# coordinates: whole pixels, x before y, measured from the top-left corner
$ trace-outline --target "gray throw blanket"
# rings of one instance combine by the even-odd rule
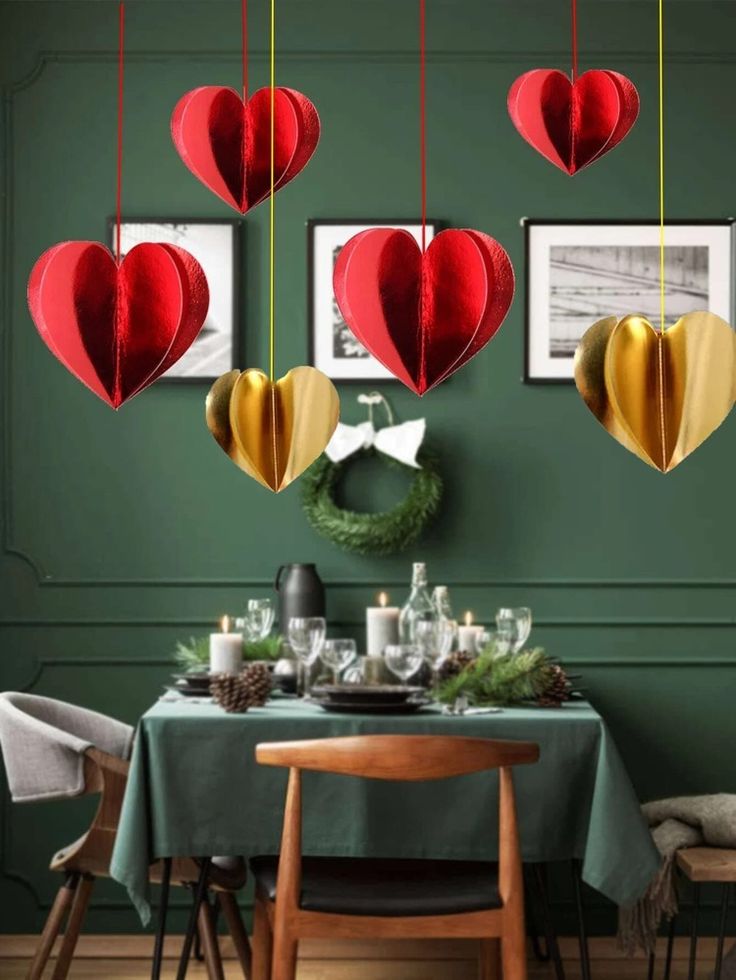
[[[644,896],[633,906],[619,910],[619,945],[627,954],[632,955],[640,948],[647,953],[653,952],[662,916],[671,919],[678,911],[675,864],[676,851],[685,848],[704,845],[727,848],[736,848],[736,794],[717,794],[704,796],[682,797],[653,802],[643,805],[642,810],[651,828],[654,841],[663,859],[661,867]],[[722,980],[736,980],[736,951],[732,950],[724,960]]]

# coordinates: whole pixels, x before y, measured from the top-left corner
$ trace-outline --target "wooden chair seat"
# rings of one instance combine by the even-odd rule
[[[502,907],[498,884],[498,865],[486,862],[431,860],[345,858],[303,856],[299,907],[304,910],[342,915],[392,917],[442,916]],[[261,856],[251,860],[251,867],[258,887],[272,902],[277,900],[277,881],[279,860],[277,856]]]
[[[736,850],[711,847],[694,847],[681,850],[677,852],[677,865],[690,881],[701,882],[736,883]]]

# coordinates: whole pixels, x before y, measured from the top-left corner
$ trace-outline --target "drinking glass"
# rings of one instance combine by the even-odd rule
[[[293,617],[289,619],[288,630],[288,639],[300,663],[302,670],[301,694],[309,694],[309,676],[311,668],[320,655],[324,642],[326,630],[326,620],[322,617]]]
[[[396,645],[387,645],[384,652],[384,658],[388,669],[404,683],[414,674],[418,671],[424,659],[421,647],[417,644],[398,644]]]
[[[490,649],[495,658],[499,658],[508,654],[512,647],[512,632],[504,625],[500,628],[494,629],[490,628],[485,630],[478,636],[477,647],[479,653]]]
[[[532,613],[528,607],[519,607],[515,608],[503,608],[498,610],[496,621],[498,630],[509,634],[512,652],[516,653],[521,650],[529,637],[532,625]]]
[[[333,683],[337,686],[340,682],[340,676],[343,670],[355,660],[357,655],[357,648],[356,641],[352,639],[330,639],[325,641],[320,655],[323,662],[333,670]]]
[[[436,674],[438,664],[449,654],[453,644],[457,627],[456,621],[443,618],[432,620],[415,622],[415,644],[420,648],[423,658],[432,668],[433,681],[437,681]]]
[[[275,616],[275,612],[271,599],[266,598],[262,599],[248,599],[246,616],[237,620],[238,628],[242,629],[246,640],[250,642],[260,641],[270,634]]]

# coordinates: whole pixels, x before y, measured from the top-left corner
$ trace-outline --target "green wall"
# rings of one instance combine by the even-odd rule
[[[3,99],[2,335],[3,493],[0,686],[78,701],[132,721],[151,703],[166,676],[173,643],[268,588],[277,565],[293,560],[315,560],[329,589],[329,617],[346,629],[360,627],[363,609],[379,586],[402,596],[414,557],[427,560],[432,579],[449,583],[456,609],[471,607],[487,621],[499,604],[530,604],[536,616],[534,638],[583,674],[585,688],[609,720],[641,796],[735,789],[731,756],[735,686],[733,500],[735,422],[733,418],[682,467],[664,479],[608,439],[570,388],[522,385],[523,288],[498,338],[457,377],[420,403],[401,386],[384,386],[402,419],[426,414],[431,440],[442,456],[447,488],[441,519],[413,553],[389,559],[351,558],[314,535],[302,517],[296,485],[275,498],[239,473],[210,438],[203,421],[204,387],[158,384],[115,415],[69,376],[42,346],[25,308],[25,283],[35,257],[58,239],[102,237],[114,203],[115,7],[107,2],[8,2],[0,4]],[[505,245],[523,279],[522,217],[653,218],[656,207],[655,2],[580,2],[582,65],[617,68],[632,77],[642,92],[642,118],[622,147],[571,181],[531,151],[514,132],[504,109],[507,86],[523,69],[569,62],[566,3],[436,0],[429,4],[429,211],[451,225],[489,231]],[[279,372],[305,360],[305,221],[317,217],[410,217],[418,214],[416,5],[408,0],[281,0],[279,80],[311,95],[323,118],[324,138],[309,169],[278,197]],[[133,216],[231,217],[180,163],[168,135],[169,114],[179,95],[201,83],[239,84],[238,4],[174,2],[128,2],[124,213]],[[672,218],[721,218],[733,213],[734,6],[730,3],[673,1],[668,6],[668,206]],[[52,851],[76,835],[88,802],[13,808],[2,794],[1,930],[24,933],[38,928],[57,883],[45,869]],[[244,218],[243,338],[248,366],[264,365],[266,355],[266,212]],[[91,928],[132,930],[136,924],[120,889],[110,886],[97,897]],[[253,81],[266,82],[264,1],[252,4]],[[355,386],[342,388],[344,420],[359,421]]]

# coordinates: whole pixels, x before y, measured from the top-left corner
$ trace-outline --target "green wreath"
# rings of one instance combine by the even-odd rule
[[[417,455],[418,469],[405,465],[371,449],[363,449],[339,463],[334,463],[325,455],[321,456],[304,475],[301,488],[303,508],[309,523],[315,531],[345,550],[360,554],[387,555],[401,551],[417,540],[424,528],[437,513],[443,492],[443,483],[434,458],[422,448]],[[406,472],[411,481],[406,497],[389,511],[376,513],[361,513],[340,508],[335,502],[334,493],[349,461],[376,455],[388,466]]]

